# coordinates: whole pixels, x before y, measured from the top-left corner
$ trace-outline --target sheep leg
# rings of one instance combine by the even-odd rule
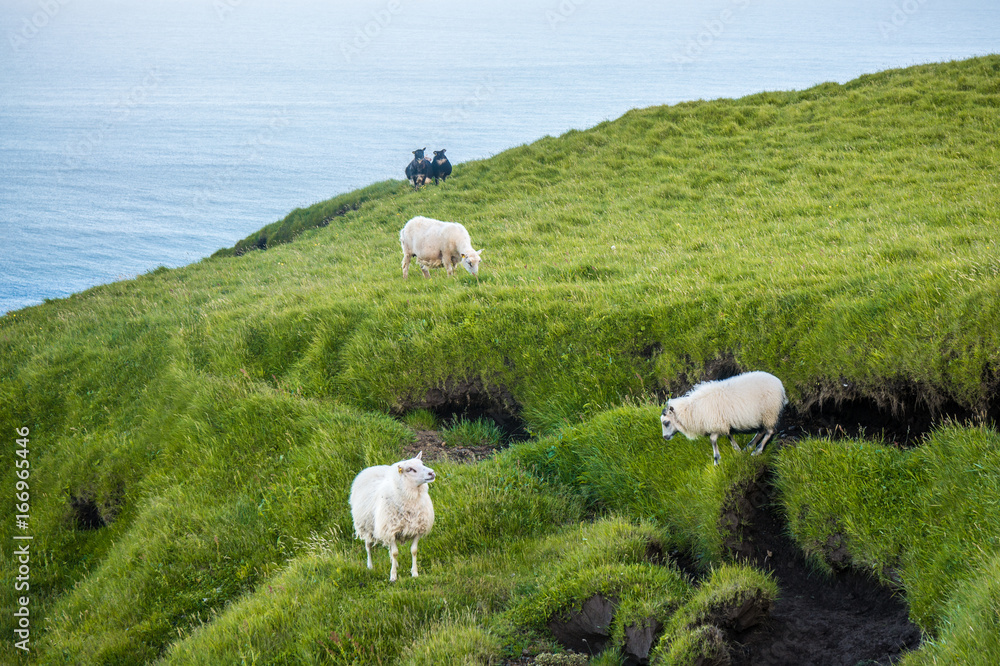
[[[418,545],[419,537],[415,537],[412,542],[410,550],[412,559],[411,574],[412,577],[418,577],[417,564],[417,559]]]
[[[719,466],[721,457],[717,442],[719,435],[713,433],[710,437],[713,449],[713,454],[714,466]]]
[[[749,451],[753,449],[754,445],[758,443],[760,439],[764,434],[764,430],[761,430],[756,433],[752,439],[747,445],[745,450]]]
[[[732,433],[729,433],[728,437],[735,451],[741,452],[742,450],[737,443]]]
[[[391,559],[390,582],[395,582],[397,579],[398,557],[398,548],[394,538],[389,545]]]
[[[429,270],[427,266],[423,264],[421,264],[421,269],[423,274],[425,278],[430,278],[430,274]]]
[[[367,568],[372,569],[373,567],[371,551],[372,541],[367,538],[364,538],[367,557]]]
[[[402,261],[402,273],[404,278],[408,278],[408,269],[411,262],[411,255],[405,252],[405,247],[404,250],[404,257]]]
[[[766,444],[775,432],[775,429],[769,428],[766,434],[762,439],[757,448],[753,451],[752,455],[758,455],[762,453]]]

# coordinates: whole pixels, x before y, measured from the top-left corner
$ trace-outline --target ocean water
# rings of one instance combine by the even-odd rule
[[[993,0],[847,0],[821,3],[786,0],[693,0],[654,2],[631,0],[510,0],[502,3],[443,0],[3,0],[0,15],[0,314],[163,266],[176,267],[200,260],[293,210],[376,181],[400,178],[414,148],[446,149],[453,163],[483,158],[524,143],[618,117],[631,108],[808,87],[826,81],[842,82],[878,70],[1000,52],[1000,4]]]

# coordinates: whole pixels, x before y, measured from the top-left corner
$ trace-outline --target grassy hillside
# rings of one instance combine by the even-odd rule
[[[867,75],[847,84],[632,111],[617,120],[512,149],[487,160],[457,165],[448,183],[414,192],[402,181],[386,181],[302,210],[198,264],[111,284],[0,317],[0,424],[8,438],[0,466],[4,496],[14,505],[19,459],[30,462],[28,528],[4,520],[0,533],[0,595],[6,608],[17,607],[15,535],[30,535],[31,656],[0,644],[0,660],[45,663],[481,663],[557,649],[551,624],[599,593],[616,602],[603,663],[616,663],[630,626],[657,626],[651,658],[681,665],[733,650],[722,609],[752,602],[765,609],[781,592],[772,577],[727,547],[742,529],[723,520],[748,484],[773,478],[776,509],[818,570],[869,570],[903,594],[926,640],[906,663],[999,663],[1000,452],[998,384],[1000,380],[1000,56]],[[881,441],[805,437],[753,459],[724,449],[722,466],[714,469],[707,440],[661,442],[657,416],[662,399],[721,369],[766,369],[782,378],[799,419],[839,404],[863,404],[890,417],[919,410],[969,419],[936,428],[912,451]],[[352,531],[347,499],[350,480],[363,466],[399,460],[415,441],[414,424],[462,416],[496,421],[513,440],[507,450],[479,464],[435,463],[435,531],[421,543],[421,577],[390,586],[384,548],[370,573]],[[484,252],[480,275],[401,279],[398,230],[416,214],[463,222]],[[7,612],[0,626],[11,637],[18,622]],[[30,431],[27,446],[16,445],[18,427]]]

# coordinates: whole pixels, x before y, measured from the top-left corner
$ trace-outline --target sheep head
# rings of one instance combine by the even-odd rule
[[[679,430],[676,423],[677,416],[675,409],[671,403],[673,401],[668,401],[667,405],[664,409],[660,418],[662,429],[662,435],[664,440],[670,440]]]
[[[416,486],[432,482],[436,475],[433,469],[425,466],[422,462],[422,450],[416,457],[396,463],[397,473],[411,482]]]
[[[480,254],[485,251],[483,249],[470,251],[470,253],[462,254],[462,258],[461,265],[471,274],[478,277],[478,268],[481,261]]]

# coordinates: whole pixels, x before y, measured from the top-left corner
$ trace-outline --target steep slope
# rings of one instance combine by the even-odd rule
[[[885,438],[915,443],[944,418],[997,421],[1000,356],[1000,193],[995,175],[1000,164],[1000,56],[872,74],[846,84],[631,111],[620,119],[458,166],[446,184],[413,192],[402,182],[382,183],[303,209],[211,259],[94,289],[0,317],[0,422],[7,434],[26,427],[31,446],[6,446],[2,486],[14,495],[19,458],[30,461],[28,527],[5,522],[0,532],[3,602],[16,607],[14,535],[31,535],[31,635],[40,663],[184,660],[197,652],[276,663],[399,658],[445,647],[414,634],[461,636],[470,653],[494,656],[552,644],[540,611],[552,597],[568,605],[584,601],[604,566],[630,616],[669,623],[698,595],[697,583],[646,557],[649,544],[696,559],[702,568],[731,559],[719,521],[729,490],[760,471],[731,455],[714,471],[704,442],[661,444],[655,417],[657,402],[703,377],[762,367],[782,377],[793,403],[788,416],[797,436],[890,422]],[[404,420],[415,410],[492,419],[518,442],[497,459],[468,467],[445,463],[433,492],[442,521],[425,545],[428,577],[391,588],[359,566],[345,499],[350,480],[363,466],[394,461],[415,436]],[[479,278],[401,279],[398,229],[416,214],[463,222],[485,252]],[[948,605],[954,594],[989,609],[996,588],[954,583],[920,591],[920,626],[933,632],[964,631]],[[559,571],[585,560],[591,574],[570,591],[535,570],[547,557]],[[597,522],[594,553],[581,546],[576,526],[610,511],[614,529]],[[673,654],[709,630],[698,623],[675,627]],[[995,553],[993,514],[971,545]],[[986,484],[953,501],[989,505],[995,490]],[[637,594],[643,580],[671,588],[655,600]],[[819,477],[831,462],[818,453],[804,465]],[[757,590],[769,589],[753,571],[734,577]],[[889,561],[859,556],[850,564],[878,570]],[[592,435],[602,444],[565,448],[559,443]],[[780,501],[808,500],[811,484]],[[17,622],[8,614],[0,625],[11,636]],[[648,464],[672,477],[647,479]],[[656,482],[676,494],[646,492]],[[595,483],[613,470],[614,486]],[[687,512],[675,521],[664,506]],[[997,434],[984,429],[987,450]]]

